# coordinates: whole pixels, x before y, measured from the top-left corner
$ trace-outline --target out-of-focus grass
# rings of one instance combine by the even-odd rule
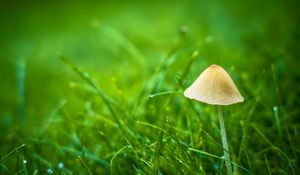
[[[107,2],[53,2],[3,2],[0,7],[0,105],[0,173],[5,174],[98,174],[218,174],[225,173],[221,142],[215,107],[188,100],[181,93],[208,65],[215,63],[224,67],[233,78],[245,99],[244,103],[226,107],[224,114],[232,163],[237,174],[299,174],[299,100],[299,84],[300,72],[298,60],[299,56],[299,39],[297,2],[263,1],[242,2],[230,1],[226,3],[205,1],[167,1],[141,2],[137,1]]]

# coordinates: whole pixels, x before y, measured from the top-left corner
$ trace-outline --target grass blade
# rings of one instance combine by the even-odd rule
[[[173,139],[175,140],[179,148],[181,154],[180,154],[182,159],[186,160],[189,164],[189,167],[188,167],[192,174],[195,174],[194,169],[192,169],[190,164],[192,161],[192,159],[190,155],[183,146],[183,145],[176,135],[173,128],[170,123],[168,123],[169,127],[169,130]]]
[[[162,145],[163,138],[164,132],[162,131],[160,131],[160,133],[158,137],[157,143],[155,151],[155,153],[153,161],[153,170],[152,175],[157,175],[158,173],[158,161],[160,152]]]
[[[124,149],[128,148],[128,145],[126,145],[123,147],[114,154],[110,161],[110,175],[114,174],[113,173],[113,161],[117,155],[123,151]]]
[[[272,175],[269,164],[268,160],[266,155],[264,154],[265,161],[269,175]]]
[[[180,92],[174,91],[163,91],[165,92],[160,92],[152,94],[149,95],[149,98],[153,98],[157,96],[167,95],[170,94],[175,94]]]
[[[27,164],[26,166],[27,162],[24,158],[23,156],[22,164],[23,162],[24,174],[24,175],[28,175]]]
[[[283,152],[283,151],[273,144],[272,143],[257,127],[253,124],[251,125],[261,136],[271,147],[271,148],[275,150],[279,153],[281,153],[278,155],[282,156],[287,160],[290,167],[292,171],[293,175],[295,175],[295,171],[294,170],[293,165],[290,159],[287,155],[287,154]]]
[[[158,130],[166,132],[166,130],[153,124],[152,124],[145,122],[141,121],[137,121],[138,124],[140,124],[154,128],[154,129],[158,129]]]
[[[23,144],[21,145],[10,152],[4,156],[0,159],[0,164],[2,162],[12,155],[17,152],[22,148],[26,146],[27,145]]]
[[[67,100],[63,99],[58,102],[58,103],[50,113],[46,120],[39,129],[37,138],[41,138],[42,136],[46,131],[47,130],[54,119],[56,115],[57,114],[61,111],[67,102]]]
[[[215,158],[226,161],[230,162],[231,164],[241,169],[250,174],[252,174],[250,171],[234,162],[231,161],[215,155],[210,153],[204,152],[206,151],[202,151],[192,148],[188,148],[188,150],[201,154]]]
[[[129,138],[128,138],[126,134],[126,130],[122,124],[121,120],[116,113],[112,106],[112,99],[107,96],[104,92],[92,79],[87,72],[84,72],[77,67],[65,57],[63,55],[59,54],[59,58],[67,65],[69,66],[83,79],[93,88],[94,88],[97,93],[103,101],[111,113],[115,120],[121,130],[123,135],[124,135],[125,139],[128,143],[128,144],[133,145]],[[130,130],[128,126],[127,125],[127,130]]]
[[[144,56],[136,46],[127,38],[120,32],[114,28],[110,27],[101,27],[102,30],[106,35],[112,37],[110,38],[116,41],[116,42],[119,46],[124,48],[128,53],[132,55],[132,56],[139,64],[144,65],[145,65],[146,62],[144,61],[146,60]]]
[[[86,163],[82,158],[81,156],[78,156],[78,159],[82,165],[87,171],[89,175],[93,175],[92,171],[90,169]]]
[[[26,114],[25,107],[25,85],[26,67],[25,60],[24,58],[20,58],[17,63],[17,92],[18,96],[19,114],[19,121],[21,126],[23,126],[26,119],[25,112]]]

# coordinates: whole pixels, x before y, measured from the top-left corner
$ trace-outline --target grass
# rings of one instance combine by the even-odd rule
[[[267,2],[253,1],[237,6],[237,2],[231,0],[227,3],[189,0],[184,2],[177,1],[151,2],[124,1],[114,4],[107,2],[31,2],[20,4],[9,2],[0,7],[0,22],[5,25],[0,30],[3,40],[0,46],[0,174],[154,174],[226,174],[225,162],[216,107],[187,99],[183,96],[183,92],[205,68],[212,64],[218,64],[225,68],[232,77],[246,102],[224,108],[224,117],[230,156],[235,174],[299,174],[300,143],[299,138],[299,103],[300,87],[298,82],[300,75],[299,64],[298,17],[296,2]]]

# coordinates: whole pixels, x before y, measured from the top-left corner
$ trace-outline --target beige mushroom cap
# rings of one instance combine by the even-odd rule
[[[236,103],[243,102],[244,100],[231,78],[225,70],[221,67],[217,65],[212,65],[205,70],[204,70],[191,86],[184,91],[184,95],[188,98],[197,100],[208,104],[215,105],[230,105]]]

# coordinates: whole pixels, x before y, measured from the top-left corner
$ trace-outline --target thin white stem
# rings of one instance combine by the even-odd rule
[[[232,175],[232,167],[230,162],[228,161],[230,161],[230,157],[229,152],[227,140],[225,127],[224,122],[222,111],[222,107],[220,106],[218,106],[218,114],[220,126],[221,133],[222,139],[223,151],[224,153],[225,163],[227,171],[227,175]]]

